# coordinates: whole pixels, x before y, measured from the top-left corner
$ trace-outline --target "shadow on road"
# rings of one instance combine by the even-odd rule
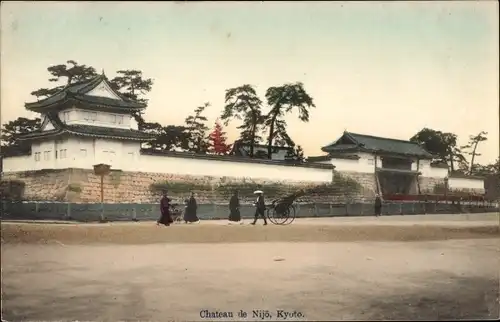
[[[498,299],[499,291],[499,281],[490,279],[475,277],[454,277],[450,279],[444,276],[442,280],[429,287],[414,292],[410,290],[406,293],[392,295],[388,297],[371,301],[369,308],[363,317],[372,320],[430,320],[493,319],[498,319],[500,312],[500,307]]]

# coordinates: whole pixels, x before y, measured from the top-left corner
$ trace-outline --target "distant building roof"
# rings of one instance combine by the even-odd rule
[[[393,154],[409,156],[414,156],[427,159],[432,159],[433,155],[431,154],[418,144],[410,141],[379,137],[368,135],[360,134],[344,131],[343,135],[334,142],[326,146],[322,147],[322,151],[330,153],[362,151],[364,152]]]
[[[18,140],[29,140],[47,137],[58,136],[66,133],[79,136],[83,136],[101,138],[108,138],[126,140],[146,141],[152,139],[152,135],[137,130],[106,127],[86,125],[72,124],[71,125],[63,123],[56,112],[48,112],[47,116],[54,127],[54,129],[46,131],[37,130],[19,137]]]
[[[250,152],[250,144],[246,143],[244,143],[240,140],[236,140],[233,144],[232,148],[229,154],[231,155],[242,156],[248,156]],[[288,147],[272,146],[273,152],[274,153],[275,153],[279,150],[292,151],[295,149],[292,147]],[[267,145],[259,144],[254,144],[254,149],[258,148],[261,149],[266,149],[267,151]]]
[[[121,94],[114,90],[104,73],[89,80],[83,81],[68,85],[53,95],[45,99],[35,102],[25,104],[26,109],[36,112],[53,109],[69,103],[83,103],[88,106],[97,109],[110,108],[130,110],[137,110],[144,109],[147,105],[124,98]],[[108,86],[120,99],[87,95],[91,91],[98,86],[101,82],[105,82]]]

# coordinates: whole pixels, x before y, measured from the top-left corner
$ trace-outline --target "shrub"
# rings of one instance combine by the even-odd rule
[[[449,194],[450,190],[449,189],[445,183],[436,183],[433,187],[433,193],[436,194]]]
[[[233,183],[222,184],[218,185],[215,190],[217,193],[226,198],[228,198],[232,195],[234,190],[238,190],[240,197],[244,198],[248,198],[253,196],[254,191],[259,190],[263,190],[267,198],[271,198],[280,196],[290,192],[291,188],[289,185],[280,184],[278,183],[264,184],[260,184],[252,182],[231,182]]]
[[[25,182],[18,180],[1,180],[0,183],[0,192],[3,200],[21,200],[23,199],[25,187]]]
[[[112,170],[110,173],[110,183],[116,188],[118,187],[121,182],[122,171],[120,170]]]
[[[80,193],[82,190],[81,185],[77,183],[72,183],[68,185],[67,190],[73,192]]]

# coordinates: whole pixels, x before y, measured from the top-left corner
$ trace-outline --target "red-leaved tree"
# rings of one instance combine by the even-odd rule
[[[210,134],[208,139],[209,141],[209,152],[215,154],[222,155],[226,155],[231,149],[231,145],[226,143],[227,139],[226,134],[218,120],[215,123],[214,130]]]

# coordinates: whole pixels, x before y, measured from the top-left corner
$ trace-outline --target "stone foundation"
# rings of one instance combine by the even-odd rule
[[[160,188],[165,181],[172,185],[180,184],[182,189],[169,189],[169,194],[175,202],[181,202],[184,198],[188,197],[191,190],[196,192],[198,202],[227,203],[230,196],[230,191],[235,187],[240,190],[242,185],[246,187],[246,194],[241,195],[242,202],[253,201],[254,196],[247,192],[254,187],[261,186],[266,193],[267,198],[271,199],[288,194],[302,188],[323,184],[325,183],[297,182],[276,182],[246,178],[221,177],[178,175],[173,174],[112,171],[103,181],[104,203],[157,203],[160,197]],[[100,202],[101,194],[100,177],[95,175],[92,170],[76,169],[64,169],[60,170],[45,170],[25,172],[7,173],[3,175],[2,181],[15,180],[23,181],[25,185],[23,197],[26,200],[64,201],[80,203],[91,203]],[[320,202],[332,200],[333,196],[312,196],[312,201]],[[150,189],[156,183],[156,189]]]
[[[422,194],[427,194],[444,193],[444,187],[445,183],[444,178],[434,177],[425,177],[419,176],[418,179],[419,180],[420,192]]]
[[[246,187],[246,192],[241,195],[241,202],[252,202],[254,197],[250,190],[259,186],[265,191],[268,200],[288,194],[300,189],[317,185],[322,185],[326,183],[296,182],[279,182],[247,178],[221,177],[178,175],[173,174],[112,171],[110,175],[104,177],[104,203],[157,203],[160,197],[158,185],[167,182],[171,184],[180,184],[182,188],[174,189],[169,189],[169,194],[175,202],[181,202],[193,189],[197,194],[197,200],[201,203],[228,203],[230,191],[235,187],[242,192],[242,185]],[[27,200],[62,201],[81,203],[91,203],[100,202],[101,194],[100,177],[95,175],[92,170],[76,169],[63,169],[59,170],[43,170],[37,171],[4,173],[2,181],[19,180],[25,183],[23,198]],[[306,202],[344,202],[348,200],[352,202],[369,201],[373,200],[377,191],[377,182],[375,174],[366,173],[342,172],[341,175],[355,180],[362,186],[361,191],[347,196],[342,193],[305,196],[299,200]],[[444,187],[444,178],[419,177],[420,194],[434,194],[436,185]],[[156,183],[156,190],[150,188]],[[485,191],[471,191],[479,194]]]
[[[376,177],[375,173],[368,173],[346,172],[340,173],[345,176],[349,177],[354,180],[361,184],[362,188],[360,192],[354,196],[353,195],[353,199],[360,201],[373,200],[378,190],[377,185]]]

